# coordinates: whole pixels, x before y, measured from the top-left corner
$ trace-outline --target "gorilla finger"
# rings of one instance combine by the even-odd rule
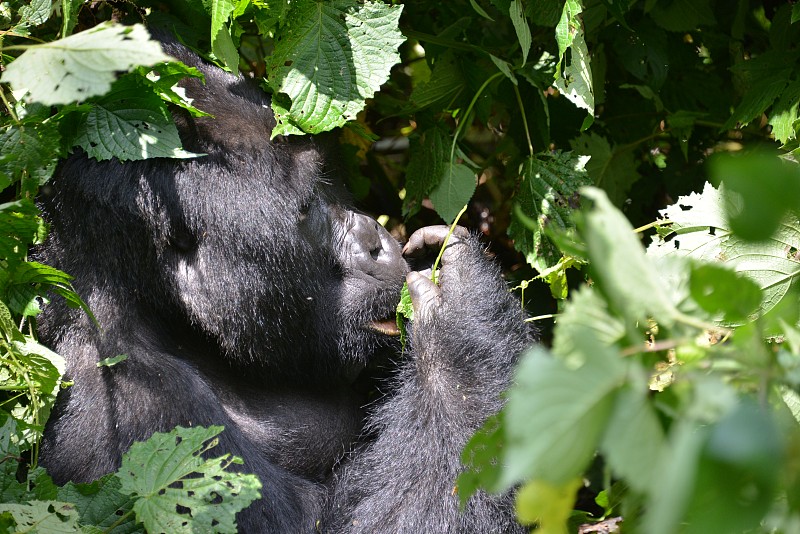
[[[441,289],[437,286],[428,278],[415,271],[407,273],[406,279],[415,314],[422,318],[429,317],[432,312],[437,308],[441,300]]]
[[[409,238],[403,249],[403,254],[408,256],[415,257],[423,255],[426,248],[432,248],[441,247],[445,240],[449,231],[449,227],[445,225],[432,226],[424,227],[414,232]],[[465,227],[456,226],[450,238],[449,243],[454,243],[460,239],[467,238],[469,234]]]

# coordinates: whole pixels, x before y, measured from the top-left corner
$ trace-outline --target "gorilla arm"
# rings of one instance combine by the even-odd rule
[[[419,272],[408,273],[407,280],[415,311],[410,354],[398,376],[397,391],[373,415],[369,423],[377,438],[354,453],[352,463],[343,466],[329,514],[336,519],[332,532],[399,532],[476,533],[525,531],[514,523],[511,496],[493,497],[482,492],[472,497],[463,513],[459,511],[455,480],[461,470],[460,453],[467,440],[486,418],[501,408],[501,393],[508,387],[516,356],[534,340],[518,303],[508,292],[497,268],[484,257],[482,246],[462,228],[457,228],[443,254],[439,288]],[[440,248],[449,228],[443,226],[425,228],[412,235],[403,252],[408,256],[421,256],[427,248]]]

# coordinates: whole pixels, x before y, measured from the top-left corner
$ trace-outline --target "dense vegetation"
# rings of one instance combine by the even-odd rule
[[[173,86],[196,71],[169,61],[141,24],[166,27],[223,67],[263,80],[280,123],[274,134],[338,133],[349,187],[361,207],[376,214],[399,237],[424,224],[456,221],[483,233],[534,316],[557,314],[554,328],[540,318],[548,342],[524,355],[505,410],[472,439],[463,456],[468,467],[457,487],[464,499],[478,486],[497,491],[519,485],[517,515],[543,532],[561,532],[601,520],[629,532],[792,532],[800,528],[800,306],[796,284],[800,268],[800,172],[797,165],[800,89],[800,4],[774,0],[461,0],[394,4],[348,0],[210,0],[136,5],[73,0],[0,3],[0,99],[0,190],[0,436],[0,527],[24,531],[189,532],[186,516],[166,510],[209,503],[205,528],[234,532],[233,514],[257,496],[259,481],[223,471],[234,458],[203,460],[198,455],[220,429],[179,429],[132,448],[121,471],[90,485],[54,486],[36,462],[36,445],[63,378],[64,360],[36,342],[36,316],[52,297],[85,307],[66,274],[28,259],[29,248],[47,237],[33,199],[54,173],[58,160],[78,147],[97,158],[197,157],[182,149],[167,106],[198,112]]]

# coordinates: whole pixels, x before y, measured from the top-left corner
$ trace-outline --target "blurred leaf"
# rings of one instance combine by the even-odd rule
[[[518,519],[524,524],[537,524],[536,534],[567,534],[567,521],[572,513],[578,489],[582,486],[582,481],[579,477],[559,486],[536,480],[528,482],[518,490],[516,498],[516,509]]]
[[[755,282],[723,267],[711,264],[692,265],[690,282],[691,294],[693,298],[704,310],[713,315],[722,313],[726,322],[742,321],[757,310],[762,300],[762,291]]]
[[[516,385],[509,391],[505,414],[506,439],[501,463],[505,466],[497,485],[489,489],[503,490],[520,481],[534,479],[558,485],[566,484],[581,474],[588,465],[605,429],[614,404],[615,393],[625,380],[626,366],[614,351],[599,344],[590,329],[571,332],[575,345],[574,353],[565,358],[554,358],[543,348],[538,346],[528,351],[521,360],[516,373]]]
[[[710,175],[713,182],[724,184],[723,196],[727,198],[724,204],[730,228],[735,234],[747,240],[754,241],[766,240],[773,235],[787,210],[800,210],[800,168],[797,164],[784,162],[772,154],[755,152],[743,154],[720,154],[710,160]]]
[[[664,291],[662,284],[645,256],[641,243],[624,215],[613,206],[606,195],[599,189],[586,187],[582,191],[583,196],[592,199],[594,206],[581,219],[578,229],[587,246],[591,269],[596,283],[611,306],[613,311],[626,319],[628,327],[645,320],[652,315],[660,322],[668,323],[675,316],[676,310]]]

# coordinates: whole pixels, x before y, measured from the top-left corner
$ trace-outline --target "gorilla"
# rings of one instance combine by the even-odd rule
[[[194,118],[182,110],[172,111],[185,148],[205,156],[186,160],[96,161],[79,152],[65,161],[39,201],[52,232],[37,258],[76,276],[74,285],[92,309],[99,326],[80,311],[54,301],[40,320],[40,339],[67,359],[67,377],[75,383],[61,393],[41,445],[41,460],[57,483],[90,481],[117,469],[130,444],[181,425],[225,425],[218,450],[243,457],[243,470],[260,476],[263,496],[237,517],[241,532],[294,533],[410,532],[453,533],[523,532],[514,519],[512,497],[477,493],[461,511],[455,485],[463,445],[488,416],[499,410],[517,357],[535,338],[516,299],[511,296],[481,244],[463,228],[455,231],[443,255],[438,286],[429,280],[430,257],[443,245],[447,227],[427,227],[413,233],[403,249],[377,221],[350,209],[318,139],[296,136],[269,140],[275,121],[268,96],[251,82],[205,63],[180,45],[166,43],[165,52],[203,71],[206,84],[190,79],[181,83],[197,106],[213,117]],[[407,279],[415,311],[408,347],[401,354],[392,324],[403,281]],[[97,367],[97,361],[123,353],[129,358],[111,367]]]

